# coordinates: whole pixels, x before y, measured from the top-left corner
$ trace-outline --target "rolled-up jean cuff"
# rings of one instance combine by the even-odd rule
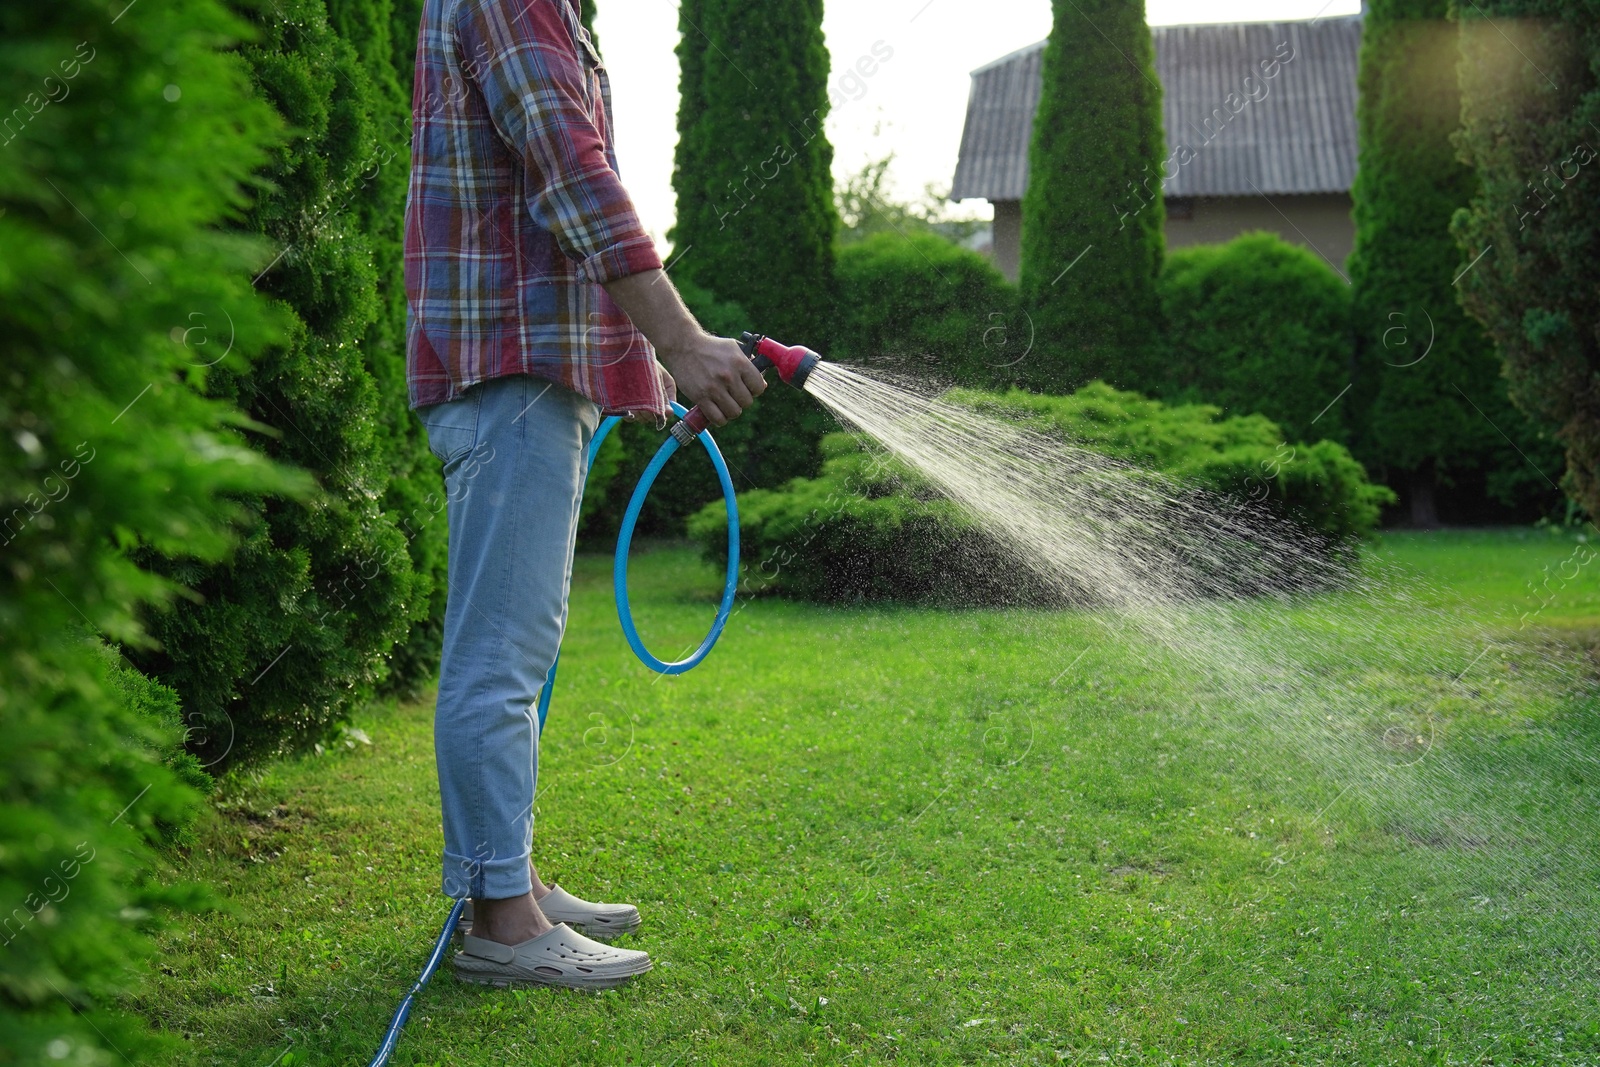
[[[444,857],[442,888],[445,895],[455,898],[470,897],[476,899],[502,899],[521,896],[531,892],[530,855],[483,860],[446,853]]]

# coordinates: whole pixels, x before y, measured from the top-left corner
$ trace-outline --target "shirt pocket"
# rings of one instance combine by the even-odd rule
[[[597,71],[603,68],[603,61],[588,31],[580,23],[577,27],[577,38],[580,54],[586,65],[592,71]]]
[[[592,114],[603,106],[605,69],[604,64],[587,30],[580,25],[576,25],[576,39],[578,43],[578,57],[584,68],[586,102]]]

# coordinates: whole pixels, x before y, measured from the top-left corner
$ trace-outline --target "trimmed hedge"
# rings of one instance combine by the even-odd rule
[[[964,512],[900,463],[866,450],[860,435],[840,433],[824,438],[824,467],[818,478],[796,478],[778,490],[752,490],[739,497],[748,589],[815,600],[886,599],[991,604],[1061,600],[1062,593],[1018,573],[992,541]],[[1364,470],[1340,444],[1326,440],[1290,446],[1273,423],[1258,415],[1224,418],[1210,405],[1169,405],[1096,382],[1065,398],[1015,391],[999,394],[957,389],[945,395],[950,401],[1162,474],[1179,484],[1224,497],[1262,501],[1272,512],[1304,524],[1335,548],[1373,530],[1392,492],[1367,480]],[[721,506],[708,506],[692,518],[689,529],[711,561],[726,565]]]
[[[141,565],[138,550],[214,562],[229,553],[243,498],[304,494],[311,485],[243,446],[244,420],[234,406],[201,394],[220,375],[211,356],[234,338],[228,361],[239,363],[285,333],[285,324],[249,284],[273,255],[263,242],[212,228],[244,207],[244,192],[282,134],[278,117],[257,97],[238,58],[219,51],[249,30],[214,0],[172,0],[139,6],[117,20],[96,0],[0,4],[0,99],[27,109],[0,134],[0,329],[6,345],[0,418],[8,444],[0,453],[0,735],[0,930],[0,1061],[30,1063],[170,1063],[176,1043],[115,1009],[115,1000],[135,985],[153,946],[146,933],[169,906],[196,904],[195,890],[154,885],[155,849],[179,838],[207,780],[200,767],[180,754],[183,737],[171,692],[133,674],[91,632],[130,646],[148,643],[137,607],[175,601],[180,586]]]
[[[876,234],[839,249],[837,263],[839,314],[835,328],[838,340],[831,356],[866,366],[913,371],[951,384],[986,385],[1015,380],[1025,352],[1025,329],[1012,336],[1017,306],[1016,292],[986,258],[933,233],[903,235],[893,232]]]
[[[1349,286],[1318,256],[1271,233],[1246,233],[1222,245],[1200,245],[1174,250],[1168,256],[1158,285],[1166,336],[1163,360],[1152,371],[1154,393],[1170,403],[1214,403],[1226,414],[1260,413],[1280,426],[1291,439],[1315,433],[1342,442],[1347,437],[1340,404],[1330,405],[1349,381],[1352,349]]]

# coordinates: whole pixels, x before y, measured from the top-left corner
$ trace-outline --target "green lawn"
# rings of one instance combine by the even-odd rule
[[[446,967],[421,999],[396,1064],[1252,1063],[1600,1064],[1600,740],[1594,647],[1600,643],[1600,563],[1575,569],[1571,535],[1506,531],[1385,536],[1375,555],[1425,579],[1406,601],[1348,593],[1289,608],[1258,605],[1232,617],[1238,642],[1282,641],[1315,684],[1266,677],[1247,695],[1081,613],[822,608],[767,600],[744,605],[706,666],[678,679],[656,679],[633,661],[614,622],[607,557],[580,560],[565,659],[543,748],[536,849],[541,868],[581,895],[638,902],[657,970],[628,988],[599,995],[458,987]],[[444,917],[429,702],[368,711],[356,723],[372,739],[228,780],[181,874],[215,885],[231,904],[168,935],[158,979],[138,1007],[189,1041],[191,1064],[364,1064]],[[635,605],[652,646],[676,654],[704,630],[718,578],[686,550],[666,547],[635,558]],[[1322,715],[1315,693],[1362,693],[1368,711]],[[1262,715],[1281,692],[1284,719]]]

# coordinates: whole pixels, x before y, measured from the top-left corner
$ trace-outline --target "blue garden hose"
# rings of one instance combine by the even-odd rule
[[[428,983],[444,956],[457,923],[464,909],[467,900],[463,898],[455,901],[447,921],[436,942],[421,975],[402,1000],[393,1017],[381,1045],[371,1062],[371,1067],[382,1067],[387,1064],[397,1044],[402,1029],[408,1019],[416,999]]]
[[[639,635],[632,616],[627,584],[628,563],[634,529],[648,494],[660,472],[681,446],[677,437],[669,435],[642,474],[625,511],[618,538],[613,567],[614,596],[623,633],[637,658],[650,669],[662,674],[674,675],[683,673],[698,665],[711,651],[723,631],[736,596],[739,564],[739,523],[735,492],[728,467],[710,433],[702,432],[697,437],[704,447],[718,476],[726,507],[728,539],[728,561],[723,595],[711,628],[697,649],[685,659],[673,662],[663,661],[650,652]],[[541,689],[538,710],[541,732],[546,719],[559,664],[559,653]],[[593,462],[608,435],[621,420],[610,416],[600,424],[588,447],[588,465],[592,468]],[[673,413],[681,418],[687,413],[680,404],[672,403]]]
[[[724,590],[713,624],[698,648],[685,659],[670,662],[659,659],[646,648],[634,623],[627,588],[628,561],[634,529],[645,501],[662,468],[682,446],[677,436],[669,435],[642,474],[624,514],[614,558],[613,576],[616,605],[623,632],[633,652],[648,668],[662,674],[679,675],[693,668],[706,658],[724,630],[736,596],[739,564],[739,523],[735,491],[727,464],[708,431],[697,434],[718,476],[726,507],[728,538],[728,560]],[[369,1067],[383,1067],[387,1064],[416,1000],[441,963],[465,904],[465,898],[456,901],[420,976],[402,1000]],[[541,688],[538,705],[538,722],[541,733],[546,719],[559,665],[559,653]],[[601,422],[588,447],[586,469],[591,469],[602,444],[621,419],[610,416]],[[687,410],[673,402],[672,412],[682,420]]]

